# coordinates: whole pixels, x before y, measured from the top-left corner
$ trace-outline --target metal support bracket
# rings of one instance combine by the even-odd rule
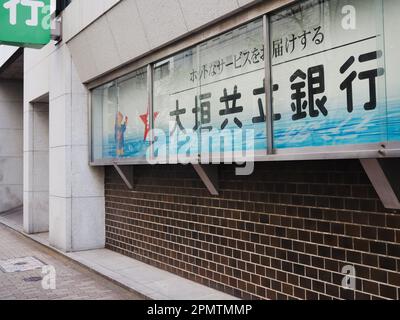
[[[219,190],[218,192],[219,187],[218,170],[218,166],[214,165],[193,164],[193,166],[195,170],[199,176],[210,193],[210,194],[214,196],[218,196],[219,194]]]
[[[113,165],[117,172],[120,176],[130,191],[134,189],[134,184],[133,173],[134,169],[133,166],[126,166],[123,168],[118,165],[119,164],[114,163]]]
[[[400,172],[399,167],[400,163],[400,159],[394,158],[392,159],[364,159],[360,160],[363,167],[385,208],[399,210],[400,208]]]

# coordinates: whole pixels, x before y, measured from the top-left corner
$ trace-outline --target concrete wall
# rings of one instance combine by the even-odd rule
[[[64,251],[77,251],[104,247],[105,238],[104,233],[104,170],[100,168],[92,169],[88,164],[88,93],[78,77],[68,49],[65,44],[56,45],[52,43],[40,50],[25,50],[24,69],[25,85],[24,89],[25,125],[26,131],[24,144],[25,156],[25,170],[24,174],[26,191],[25,196],[24,226],[27,232],[34,233],[48,230],[50,235],[50,244]],[[40,139],[41,135],[36,132],[37,128],[34,124],[38,115],[35,111],[35,101],[41,100],[47,94],[49,102],[47,107],[48,117],[47,162],[46,168],[35,166],[37,154],[35,147],[36,138]],[[35,178],[41,170],[43,178],[47,172],[47,189]],[[38,207],[36,198],[32,194],[41,194],[41,204],[48,203],[48,208],[44,205]]]
[[[49,106],[48,102],[49,88],[49,76],[50,68],[49,58],[56,49],[53,42],[39,50],[35,49],[24,49],[24,144],[23,148],[24,152],[24,229],[26,233],[36,233],[49,231]],[[44,96],[47,103],[37,103],[37,101],[42,101]]]
[[[105,243],[104,174],[104,168],[91,168],[88,164],[89,145],[88,122],[88,91],[80,82],[75,67],[68,49],[66,45],[61,45],[51,57],[50,88],[50,243],[56,247],[65,251],[75,251],[98,248],[103,248]]]
[[[84,29],[90,24],[119,2],[122,0],[73,0],[69,6],[65,10],[63,14],[64,23],[63,34],[64,41],[67,41],[73,37]]]
[[[68,49],[63,43],[59,45],[53,42],[39,50],[25,49],[24,58],[24,125],[27,130],[24,137],[25,163],[24,177],[26,190],[25,197],[24,225],[27,232],[34,233],[49,230],[50,244],[64,251],[74,251],[104,247],[104,172],[102,168],[93,169],[88,166],[88,98],[86,89],[78,78]],[[73,0],[65,12],[72,12],[64,20],[64,37],[68,38],[85,27],[102,14],[118,1],[102,0]],[[36,140],[41,137],[34,125],[39,118],[39,112],[43,111],[35,101],[41,101],[44,96],[48,96],[47,115],[47,154],[42,156],[47,158],[46,167],[34,165],[39,154],[35,148]],[[38,174],[45,178],[38,182]],[[38,197],[42,205],[38,206]],[[47,181],[47,188],[43,182]]]
[[[18,49],[17,47],[6,46],[4,45],[0,45],[0,66],[1,68]]]
[[[49,229],[49,138],[49,107],[48,103],[30,103],[28,109],[24,112],[25,122],[25,134],[27,140],[24,146],[24,230],[28,233],[34,233],[47,232]]]
[[[18,81],[0,80],[0,213],[17,207],[22,205],[23,195],[23,156],[22,152],[23,138],[23,119],[22,82]]]

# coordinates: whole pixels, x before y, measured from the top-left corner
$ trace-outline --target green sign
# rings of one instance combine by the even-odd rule
[[[0,0],[0,44],[11,45],[22,47],[28,47],[39,48],[49,43],[51,38],[51,0]]]

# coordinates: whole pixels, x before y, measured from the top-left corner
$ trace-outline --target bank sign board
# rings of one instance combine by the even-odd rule
[[[382,1],[370,0],[361,1],[322,1],[318,6],[320,10],[315,10],[315,1],[309,1],[295,11],[285,11],[281,14],[272,17],[271,25],[272,35],[271,44],[273,85],[277,88],[274,93],[274,110],[280,119],[274,123],[275,146],[279,149],[349,145],[377,143],[391,139],[386,135],[396,135],[392,130],[388,130],[388,119],[395,119],[399,126],[399,105],[387,105],[385,50],[383,31],[384,27]]]
[[[400,150],[400,79],[397,59],[400,49],[395,29],[396,16],[400,11],[400,4],[396,1],[362,0],[308,0],[299,2],[267,17],[268,21],[256,20],[156,63],[152,67],[152,83],[148,84],[146,70],[139,71],[129,78],[106,85],[93,91],[92,118],[92,161],[135,161],[139,159],[164,159],[163,163],[181,162],[186,154],[191,158],[197,157],[206,162],[211,159],[235,159],[235,154],[248,160],[307,159],[319,154],[322,159],[327,152],[336,157],[378,157],[387,149]],[[264,85],[268,71],[271,75],[271,82]],[[264,36],[267,26],[269,31],[267,43]],[[272,142],[273,150],[268,150],[268,142]],[[267,106],[272,103],[272,114]],[[152,95],[150,108],[148,94]],[[272,100],[265,93],[271,92]]]
[[[11,45],[22,47],[28,47],[39,48],[49,43],[51,38],[51,0],[0,0],[0,44]]]

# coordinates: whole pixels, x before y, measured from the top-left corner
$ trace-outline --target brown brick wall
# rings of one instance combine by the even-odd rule
[[[129,192],[112,167],[106,169],[106,239],[108,248],[163,269],[241,298],[250,299],[330,299],[334,298],[353,299],[400,298],[400,214],[384,209],[359,162],[355,161],[342,161],[258,163],[252,176],[238,177],[234,175],[234,166],[220,166],[220,197],[211,197],[191,166],[145,166],[135,167],[135,190]],[[357,292],[342,290],[342,267],[349,264],[357,267]]]

